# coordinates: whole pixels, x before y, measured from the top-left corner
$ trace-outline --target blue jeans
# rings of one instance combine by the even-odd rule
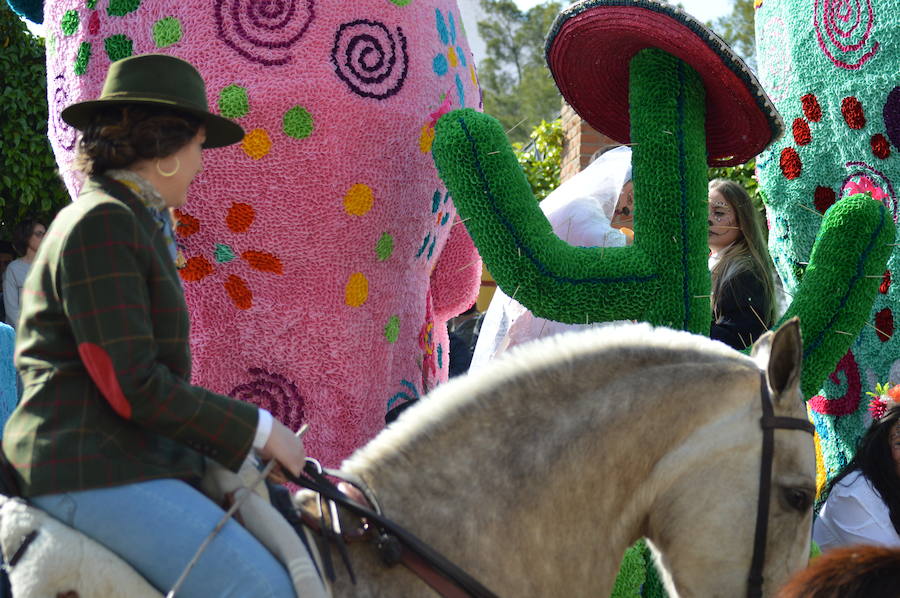
[[[113,487],[33,497],[31,502],[63,522],[87,535],[120,556],[164,595],[170,590],[198,548],[225,513],[202,493],[181,480],[164,479]],[[243,598],[293,598],[295,594],[291,579],[282,564],[257,540],[238,523],[230,519],[206,549],[178,592],[178,598],[222,597]]]

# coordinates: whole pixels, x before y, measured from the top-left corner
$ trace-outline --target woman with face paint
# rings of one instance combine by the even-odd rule
[[[715,179],[709,183],[709,225],[708,242],[711,253],[710,260],[713,316],[710,337],[741,350],[751,345],[773,323],[775,307],[773,267],[766,246],[761,215],[754,207],[746,191],[737,183],[724,179]]]

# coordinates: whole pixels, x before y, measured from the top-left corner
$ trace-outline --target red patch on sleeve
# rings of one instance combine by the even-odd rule
[[[79,354],[91,378],[117,414],[126,419],[131,419],[132,409],[124,395],[118,381],[112,361],[108,353],[99,345],[92,343],[81,343],[78,347]]]

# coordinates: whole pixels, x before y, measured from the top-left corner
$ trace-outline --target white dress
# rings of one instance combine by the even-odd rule
[[[900,538],[891,521],[888,508],[868,479],[860,471],[853,471],[833,487],[813,526],[813,538],[823,551],[854,544],[869,544],[890,547],[900,547]]]
[[[623,146],[607,152],[576,175],[562,184],[541,202],[540,206],[557,236],[574,246],[593,247],[617,247],[626,245],[626,236],[610,226],[619,195],[626,182],[631,179],[631,149]],[[568,331],[608,325],[609,321],[592,324],[568,324],[537,317],[523,305],[508,296],[498,288],[484,317],[469,371],[477,370],[502,353],[519,344]]]

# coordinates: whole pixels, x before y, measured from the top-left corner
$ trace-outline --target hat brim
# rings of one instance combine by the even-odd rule
[[[595,129],[621,143],[630,143],[629,86],[629,64],[636,53],[647,48],[656,48],[675,56],[691,66],[701,76],[706,92],[706,128],[708,163],[712,166],[727,166],[741,164],[753,158],[784,134],[784,124],[774,105],[744,62],[716,35],[689,15],[670,5],[651,0],[584,0],[564,10],[556,19],[547,38],[546,59],[560,92],[576,112]]]
[[[245,134],[243,128],[232,120],[213,114],[208,111],[186,107],[182,104],[157,98],[114,98],[86,101],[73,104],[63,109],[60,114],[61,118],[70,125],[79,130],[83,130],[90,122],[93,116],[98,110],[113,105],[153,105],[159,107],[166,107],[198,117],[203,120],[206,131],[206,140],[202,147],[206,149],[228,146],[242,140]]]

